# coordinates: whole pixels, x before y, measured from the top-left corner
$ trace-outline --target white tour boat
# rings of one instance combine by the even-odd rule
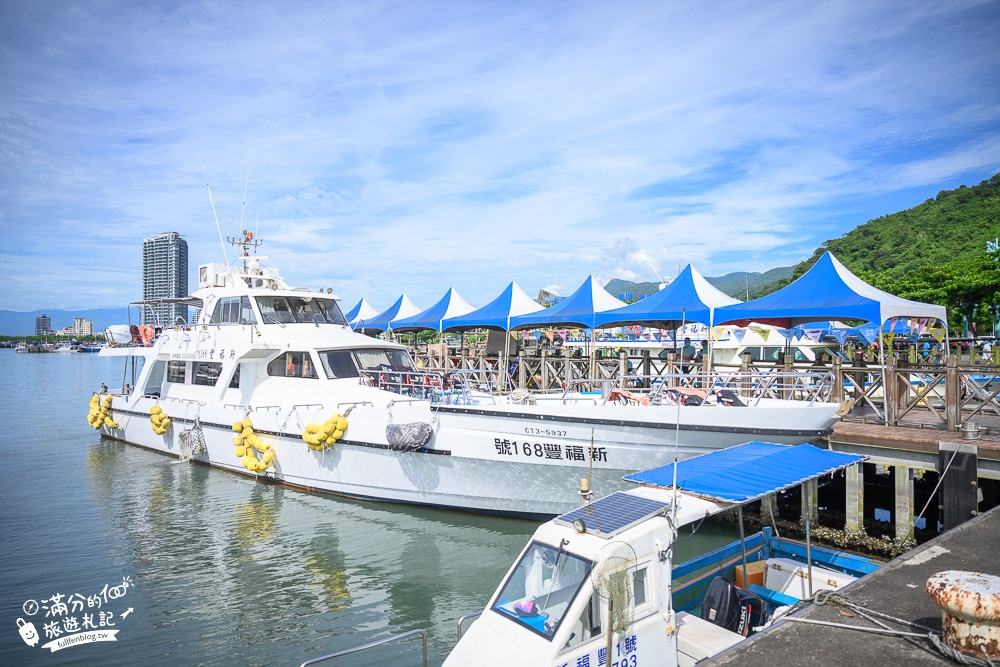
[[[544,517],[563,513],[578,504],[581,477],[603,494],[623,487],[622,475],[673,461],[675,446],[681,459],[760,437],[787,444],[822,438],[837,419],[838,405],[820,400],[796,400],[741,394],[738,386],[696,397],[658,385],[643,393],[635,389],[602,395],[576,393],[536,399],[519,391],[505,397],[471,389],[461,375],[443,375],[418,369],[403,346],[356,333],[349,327],[333,295],[289,287],[275,270],[249,254],[258,241],[244,232],[240,259],[231,265],[209,264],[199,267],[199,288],[184,302],[199,309],[195,323],[159,329],[148,325],[110,328],[102,355],[126,357],[125,381],[120,389],[95,395],[87,421],[109,437],[180,457],[311,491],[515,516]]]

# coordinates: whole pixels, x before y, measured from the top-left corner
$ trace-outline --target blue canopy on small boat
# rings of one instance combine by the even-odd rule
[[[737,299],[728,296],[710,284],[689,264],[670,284],[648,297],[628,306],[598,313],[595,319],[597,328],[638,324],[663,329],[674,329],[689,323],[700,323],[712,327],[714,311],[719,307],[740,303]]]
[[[787,328],[814,320],[838,320],[853,319],[864,320],[879,326],[892,317],[933,318],[946,323],[946,310],[944,306],[907,300],[880,290],[866,283],[851,272],[828,251],[804,275],[780,290],[755,300],[723,307],[715,311],[715,324],[737,323],[745,327],[751,321]]]
[[[792,446],[754,441],[717,451],[651,470],[625,476],[625,480],[641,484],[665,488],[673,487],[673,466],[677,465],[677,486],[682,491],[721,502],[746,503],[863,461],[866,457],[821,449],[807,444]]]

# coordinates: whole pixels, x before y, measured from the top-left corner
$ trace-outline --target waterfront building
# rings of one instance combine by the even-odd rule
[[[74,318],[74,323],[69,330],[70,335],[77,336],[88,336],[93,334],[93,320],[89,320],[84,318]]]
[[[51,327],[51,318],[44,314],[43,314],[35,318],[35,330],[34,335],[38,336],[50,334],[52,332]]]
[[[143,240],[143,300],[182,298],[188,296],[188,245],[181,235],[175,232],[167,232]],[[144,324],[171,326],[178,322],[181,317],[184,323],[188,323],[188,307],[180,304],[165,304],[144,307],[142,319]]]

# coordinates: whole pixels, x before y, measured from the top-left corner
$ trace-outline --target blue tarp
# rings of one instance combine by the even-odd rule
[[[743,503],[752,501],[865,460],[866,457],[820,449],[810,445],[789,446],[755,441],[685,460],[678,463],[677,482],[681,491],[724,502]],[[673,463],[659,468],[626,476],[624,480],[665,488],[673,486]]]
[[[442,321],[450,317],[455,317],[466,314],[475,309],[462,298],[455,289],[451,288],[439,301],[426,310],[413,316],[392,321],[392,329],[397,332],[424,330],[432,330],[440,333],[443,329]]]
[[[544,326],[555,326],[590,329],[595,328],[595,321],[597,313],[622,307],[624,303],[612,296],[595,282],[593,276],[589,276],[575,292],[552,307],[511,318],[510,329],[533,328]]]
[[[447,318],[442,323],[443,331],[462,331],[481,328],[506,331],[510,329],[510,321],[512,317],[523,314],[541,310],[542,306],[530,298],[515,282],[511,282],[499,296],[484,306],[461,316]]]
[[[787,286],[771,294],[752,301],[719,308],[714,315],[717,324],[736,323],[745,326],[752,321],[786,328],[814,320],[840,320],[851,319],[869,321],[877,326],[894,317],[935,318],[946,322],[946,309],[942,306],[906,300],[882,291],[864,282],[848,270],[830,252],[826,252],[805,274]]]
[[[596,327],[626,326],[636,324],[663,329],[674,329],[689,323],[700,323],[711,327],[715,309],[740,302],[728,296],[710,284],[689,264],[671,283],[656,293],[629,306],[599,313],[595,317]]]

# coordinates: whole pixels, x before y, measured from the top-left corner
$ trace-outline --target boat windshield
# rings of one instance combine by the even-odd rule
[[[346,325],[346,321],[335,299],[318,298],[307,296],[298,297],[270,296],[261,296],[255,298],[264,323],[324,323]]]
[[[416,368],[407,351],[395,349],[381,349],[372,348],[368,349],[355,349],[355,355],[361,370],[390,370],[406,372],[415,372]]]
[[[491,608],[502,615],[551,640],[590,572],[592,566],[591,562],[568,553],[564,550],[533,541],[503,585]]]

